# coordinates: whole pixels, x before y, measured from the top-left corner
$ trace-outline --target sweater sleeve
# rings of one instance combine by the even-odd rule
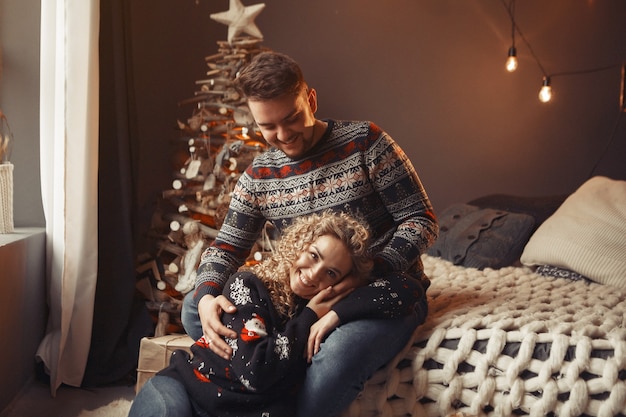
[[[383,236],[381,240],[386,243],[376,249],[374,274],[379,277],[394,271],[408,271],[425,251],[433,244],[439,234],[439,226],[431,203],[423,185],[412,163],[398,144],[385,132],[374,124],[370,122],[369,133],[371,141],[365,155],[370,181],[386,209],[393,219],[394,224],[388,235]]]
[[[417,275],[404,272],[394,272],[367,285],[356,289],[347,297],[336,304],[333,308],[342,323],[362,318],[397,318],[414,312],[418,313],[420,325],[425,320],[428,310],[426,291],[431,282],[421,272]]]
[[[262,392],[273,386],[288,374],[300,370],[304,372],[306,364],[303,354],[307,341],[311,325],[317,320],[317,316],[310,308],[305,308],[300,314],[283,324],[269,300],[269,295],[263,284],[252,274],[236,274],[234,279],[229,280],[225,289],[225,295],[237,306],[237,313],[225,317],[225,321],[239,336],[235,339],[226,340],[234,349],[231,365],[233,376],[249,390],[255,392]]]
[[[249,173],[247,170],[239,179],[234,190],[227,214],[215,240],[211,244],[203,253],[197,271],[194,296],[196,303],[205,295],[209,294],[215,296],[221,295],[225,281],[244,263],[262,230],[266,220],[250,202],[253,194]]]
[[[417,310],[425,316],[426,308],[425,288],[429,285],[421,285],[429,281],[424,277],[420,256],[431,246],[438,236],[439,226],[430,201],[414,167],[404,152],[390,136],[376,125],[370,121],[366,140],[362,150],[369,181],[389,217],[386,229],[379,229],[379,235],[373,243],[374,265],[373,276],[378,279],[366,287],[359,288],[333,308],[343,323],[360,317],[393,318],[404,316],[410,311]],[[416,277],[411,277],[401,271],[415,271]]]

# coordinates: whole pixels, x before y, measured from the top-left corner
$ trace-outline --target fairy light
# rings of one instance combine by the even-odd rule
[[[541,102],[546,103],[550,101],[552,97],[552,88],[550,82],[550,77],[546,76],[544,76],[541,89],[540,90],[538,95]]]
[[[518,62],[516,54],[516,48],[513,46],[509,48],[507,61],[506,62],[506,68],[508,72],[514,72],[518,67]]]
[[[506,61],[506,68],[508,72],[514,72],[518,66],[517,53],[515,45],[515,35],[516,27],[514,15],[515,13],[515,0],[511,0],[508,8],[509,14],[511,18],[511,46],[508,51],[508,57]]]
[[[505,0],[500,0],[509,15],[512,25],[512,31],[511,35],[512,41],[512,45],[509,49],[506,67],[509,72],[513,72],[517,67],[517,51],[515,45],[515,33],[517,33],[524,43],[538,66],[543,76],[542,85],[538,95],[540,101],[544,103],[550,102],[553,97],[553,91],[551,82],[553,78],[568,75],[572,75],[585,74],[603,71],[623,66],[623,64],[617,64],[577,71],[571,71],[555,73],[548,73],[544,68],[529,42],[525,37],[516,21],[514,16],[515,10],[515,0],[510,0],[508,6]],[[620,105],[625,108],[624,105]]]

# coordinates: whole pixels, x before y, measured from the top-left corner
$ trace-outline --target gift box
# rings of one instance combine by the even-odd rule
[[[141,339],[137,373],[136,393],[138,392],[146,381],[156,373],[166,367],[169,363],[172,352],[178,349],[182,349],[190,352],[190,348],[194,341],[187,334],[170,334],[165,336],[155,337],[145,337]]]

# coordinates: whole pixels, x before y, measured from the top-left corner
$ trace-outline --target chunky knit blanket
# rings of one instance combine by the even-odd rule
[[[541,276],[524,267],[480,270],[456,266],[445,260],[423,255],[425,271],[432,281],[429,291],[429,316],[426,322],[416,330],[413,339],[391,364],[375,374],[344,416],[446,416],[458,413],[475,416],[503,416],[518,415],[541,416],[626,416],[626,291],[611,286],[567,279]]]

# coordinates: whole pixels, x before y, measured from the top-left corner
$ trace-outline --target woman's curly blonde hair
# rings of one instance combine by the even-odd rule
[[[370,235],[368,228],[361,222],[345,213],[335,213],[327,211],[320,213],[298,218],[285,230],[276,250],[270,258],[248,268],[259,277],[269,290],[273,304],[279,313],[286,317],[291,317],[295,314],[296,304],[296,298],[290,286],[290,268],[304,250],[320,236],[331,235],[341,240],[348,249],[352,258],[352,267],[350,274],[363,279],[365,284],[369,281],[373,263],[368,251]]]

